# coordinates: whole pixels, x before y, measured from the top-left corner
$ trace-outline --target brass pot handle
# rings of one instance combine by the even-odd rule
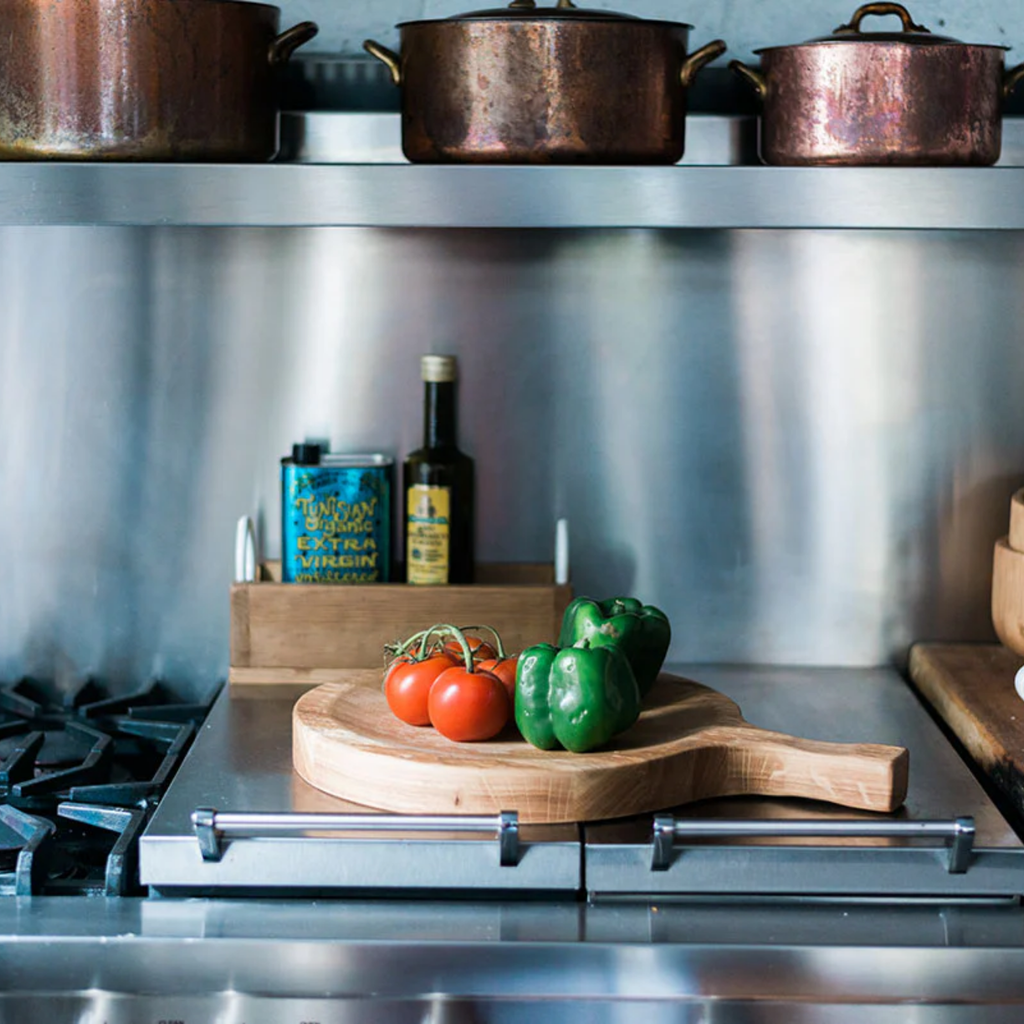
[[[1012,93],[1018,84],[1024,77],[1024,64],[1020,64],[1004,72],[1003,81],[1003,94],[1004,98],[1008,98]]]
[[[929,29],[914,22],[907,8],[898,3],[892,2],[870,2],[859,7],[854,13],[849,24],[841,25],[834,31],[834,35],[859,33],[861,21],[868,16],[898,15],[902,24],[902,31],[908,33],[930,33]]]
[[[309,21],[300,23],[276,37],[269,47],[269,60],[272,65],[279,65],[288,61],[294,51],[317,36],[319,29],[317,24]]]
[[[767,92],[767,80],[762,71],[750,67],[738,60],[732,60],[729,64],[729,68],[752,85],[761,101],[765,99]]]
[[[401,85],[401,59],[398,54],[373,40],[365,40],[363,44],[364,50],[387,66],[393,82],[397,86]]]
[[[727,51],[727,44],[722,40],[714,40],[686,57],[683,63],[680,76],[682,85],[685,89],[690,86],[699,71],[707,64]]]

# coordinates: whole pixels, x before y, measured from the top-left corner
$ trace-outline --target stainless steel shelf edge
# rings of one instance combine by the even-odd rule
[[[248,165],[16,163],[0,164],[0,225],[219,226],[326,226],[454,228],[947,229],[980,230],[1024,229],[1024,168],[779,168],[735,166],[611,167],[548,167],[282,164]]]

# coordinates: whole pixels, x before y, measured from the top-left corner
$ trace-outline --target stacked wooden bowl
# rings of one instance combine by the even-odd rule
[[[1018,654],[1024,656],[1024,488],[1014,494],[1011,501],[1010,527],[1008,536],[997,540],[994,551],[992,601],[992,619],[997,635],[1003,644]]]

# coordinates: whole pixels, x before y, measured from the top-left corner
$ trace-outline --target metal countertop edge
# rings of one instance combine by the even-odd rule
[[[315,899],[84,897],[0,897],[0,944],[20,940],[74,944],[83,941],[247,941],[272,939],[285,944],[327,941],[353,944],[438,945],[630,944],[783,948],[808,946],[853,949],[951,949],[1024,950],[1024,907],[1010,899],[795,899],[706,897],[677,901],[649,897],[601,901],[508,899],[418,900],[395,898]]]
[[[196,935],[188,925],[187,903],[157,928],[138,909],[155,901],[121,901],[115,909],[98,899],[76,916],[75,935],[47,934],[30,900],[17,900],[0,907],[0,1008],[21,998],[72,997],[86,1002],[111,995],[123,1000],[183,997],[180,979],[186,977],[192,1006],[250,999],[309,999],[357,1001],[448,999],[479,1001],[521,999],[542,1000],[650,1001],[685,1005],[720,999],[767,1006],[798,1002],[806,1004],[1015,1006],[1024,1001],[1024,917],[1018,909],[1012,916],[1018,942],[1008,949],[992,945],[993,930],[974,920],[988,944],[970,947],[939,942],[915,946],[727,942],[627,940],[538,941],[499,935],[474,940],[438,939],[417,932],[424,914],[404,905],[405,929],[397,919],[376,937],[324,933],[313,936],[274,937],[275,917],[266,904],[201,902],[190,906],[223,914],[222,925],[259,908],[264,919],[260,929],[242,927],[239,934],[223,934],[201,913],[212,933]],[[290,909],[315,922],[332,908],[307,904]],[[435,906],[430,912],[439,925],[452,909]],[[975,913],[965,907],[965,940]],[[114,933],[134,921],[142,930]],[[55,926],[61,918],[46,909],[43,914]],[[581,908],[584,920],[601,908]],[[95,934],[87,934],[89,920],[96,924]]]

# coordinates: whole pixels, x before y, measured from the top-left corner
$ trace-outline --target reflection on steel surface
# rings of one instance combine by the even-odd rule
[[[579,593],[636,593],[666,610],[676,627],[672,660],[840,664],[880,664],[918,638],[987,639],[991,540],[1005,530],[1006,504],[1024,473],[1024,408],[1010,382],[1024,378],[1019,296],[1024,293],[1024,235],[899,232],[526,232],[322,230],[42,229],[0,230],[0,433],[5,445],[0,463],[0,678],[50,674],[59,665],[120,682],[160,676],[198,691],[225,664],[233,531],[239,514],[253,513],[270,545],[278,534],[277,457],[297,436],[328,436],[337,449],[407,451],[418,435],[416,357],[436,343],[457,354],[465,370],[464,432],[480,467],[479,548],[483,560],[548,560],[552,525],[562,515],[574,522],[573,581]]]

